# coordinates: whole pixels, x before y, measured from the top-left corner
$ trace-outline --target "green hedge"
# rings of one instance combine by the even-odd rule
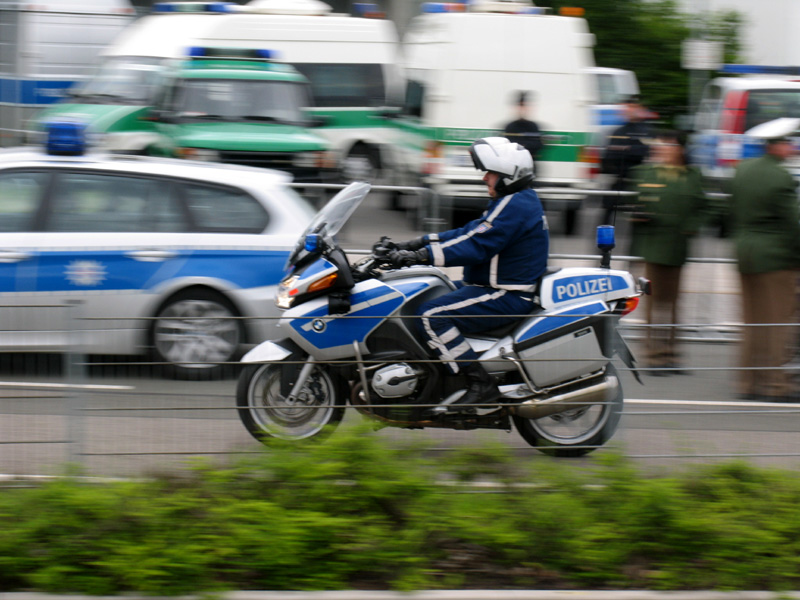
[[[487,445],[442,456],[417,447],[398,447],[363,429],[339,431],[324,444],[272,447],[256,457],[224,469],[197,464],[178,475],[131,482],[89,484],[70,476],[31,488],[0,489],[0,590],[36,590],[58,593],[114,594],[127,591],[163,595],[234,589],[290,589],[553,588],[752,589],[786,590],[800,588],[800,475],[735,464],[694,469],[669,477],[645,477],[623,458],[605,451],[587,467],[548,458],[513,458],[507,449]],[[501,486],[484,488],[451,484],[489,479]]]

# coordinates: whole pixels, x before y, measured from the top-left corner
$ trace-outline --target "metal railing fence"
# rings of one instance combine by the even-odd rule
[[[131,476],[158,470],[179,468],[194,456],[222,461],[261,449],[240,423],[234,401],[237,382],[234,369],[220,380],[183,381],[165,378],[160,365],[146,356],[128,357],[93,356],[82,347],[79,334],[93,317],[81,314],[74,304],[49,305],[50,319],[59,309],[70,330],[62,338],[72,341],[57,354],[7,354],[0,356],[0,474],[55,474],[68,462],[79,463],[90,475]],[[669,325],[680,330],[679,345],[684,358],[680,368],[645,371],[642,386],[631,372],[615,359],[625,395],[622,424],[609,445],[648,465],[677,465],[692,462],[745,458],[753,462],[795,468],[800,466],[799,404],[793,401],[783,404],[738,399],[735,380],[740,372],[737,341],[742,325],[737,320],[737,300],[730,287],[736,283],[733,264],[729,260],[693,258],[687,267],[725,269],[726,278],[688,278],[682,298],[695,305],[684,312],[686,321]],[[490,431],[409,430],[385,428],[375,434],[391,439],[411,437],[433,441],[432,451],[445,452],[482,443],[486,438],[508,445],[514,453],[532,460],[539,455],[514,432]],[[636,312],[622,321],[622,334],[641,358],[648,327]],[[588,255],[554,255],[557,262],[581,264],[599,257]],[[3,319],[2,335],[33,335],[15,327],[19,319]],[[361,420],[361,416],[349,408],[344,421]],[[800,373],[800,363],[785,365],[788,371]],[[619,256],[615,260],[633,262],[635,257]],[[61,333],[54,324],[48,325],[55,337]],[[583,355],[558,360],[584,360]],[[695,288],[704,282],[706,289]]]

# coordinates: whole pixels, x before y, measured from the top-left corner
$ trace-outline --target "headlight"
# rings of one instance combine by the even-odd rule
[[[300,168],[333,168],[336,162],[335,157],[331,152],[321,151],[309,151],[296,153],[293,158],[293,166]]]
[[[211,162],[215,162],[220,160],[219,153],[215,150],[199,148],[182,147],[176,149],[177,155],[181,158],[191,160]]]
[[[276,294],[276,304],[278,308],[285,309],[291,308],[295,297],[298,291],[295,285],[299,278],[295,274],[281,281]]]
[[[293,158],[293,166],[300,168],[312,168],[320,166],[322,152],[314,152],[300,152],[295,154]]]

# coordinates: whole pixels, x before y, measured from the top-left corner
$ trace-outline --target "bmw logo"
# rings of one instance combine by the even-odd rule
[[[326,328],[326,324],[323,320],[319,319],[316,319],[312,321],[312,328],[315,332],[319,333],[323,332]]]

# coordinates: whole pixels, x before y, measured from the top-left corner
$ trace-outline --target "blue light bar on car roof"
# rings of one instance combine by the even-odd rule
[[[794,66],[779,66],[757,65],[727,64],[720,69],[720,72],[728,74],[760,74],[783,75],[800,75],[800,67]]]
[[[188,49],[187,54],[190,58],[223,59],[252,60],[256,59],[265,60],[277,60],[280,54],[274,49],[231,48],[222,48],[194,46]]]
[[[235,3],[229,2],[159,2],[153,5],[152,12],[159,13],[231,13],[234,9]]]
[[[71,121],[53,121],[45,124],[47,134],[46,143],[46,152],[51,155],[76,156],[83,155],[86,150],[86,124],[81,122]]]
[[[466,3],[462,2],[424,2],[421,7],[421,12],[430,14],[435,13],[462,12],[466,12]]]
[[[370,3],[354,3],[353,6],[354,11],[357,16],[368,18],[384,18],[385,14],[376,4]]]

